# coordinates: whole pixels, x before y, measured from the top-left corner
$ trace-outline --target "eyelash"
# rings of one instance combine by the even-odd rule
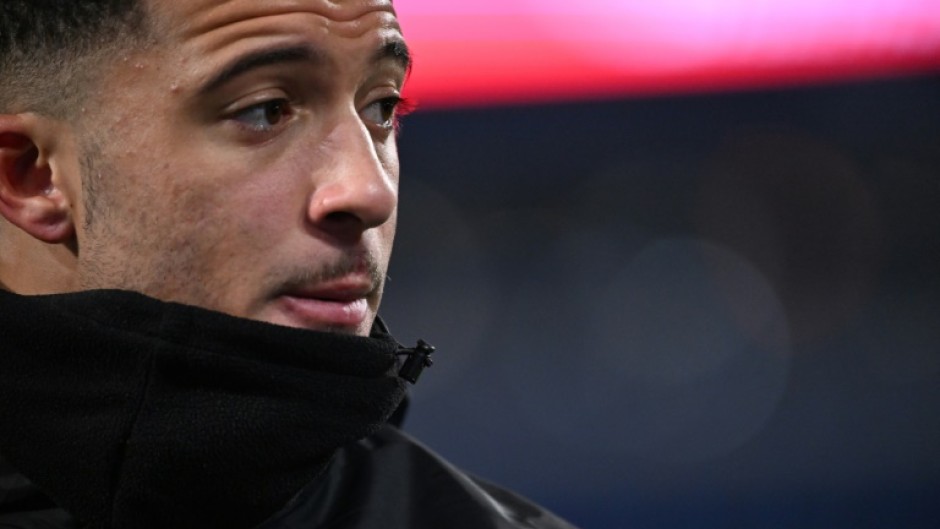
[[[233,113],[230,119],[235,122],[238,126],[252,133],[262,134],[271,132],[286,119],[291,117],[292,110],[290,101],[284,98],[278,98],[264,101],[248,106]],[[267,119],[272,124],[265,126],[259,126],[255,123],[248,122],[253,118],[262,118]],[[272,121],[267,113],[270,109],[278,112],[277,121]]]
[[[377,100],[373,104],[380,104],[384,120],[377,125],[386,130],[393,130],[397,133],[400,129],[401,123],[401,118],[409,114],[415,110],[415,105],[411,100],[398,96],[394,96]],[[384,118],[387,113],[388,117]]]
[[[231,113],[230,119],[240,127],[248,132],[256,134],[265,134],[270,133],[287,119],[294,115],[290,100],[284,98],[277,98],[257,103]],[[397,96],[391,96],[372,102],[366,109],[373,105],[380,105],[381,121],[373,121],[374,124],[384,130],[393,130],[397,133],[400,129],[400,118],[414,111],[415,105],[411,100]],[[259,119],[265,119],[269,124],[258,125]],[[277,112],[276,116],[268,115],[269,111]]]

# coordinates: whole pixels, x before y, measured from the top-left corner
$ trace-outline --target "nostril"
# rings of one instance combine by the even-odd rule
[[[345,211],[334,211],[323,216],[317,224],[319,231],[332,237],[340,241],[352,243],[357,242],[367,227],[359,216],[351,212]]]
[[[313,223],[348,224],[358,225],[363,230],[381,225],[392,216],[397,204],[397,194],[395,189],[385,183],[345,181],[321,187],[316,191],[311,199],[308,214]]]
[[[328,213],[322,221],[333,224],[362,224],[362,222],[357,215],[346,211],[336,211]]]

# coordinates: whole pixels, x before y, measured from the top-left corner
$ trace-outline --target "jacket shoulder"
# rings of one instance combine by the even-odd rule
[[[324,473],[306,487],[278,514],[257,529],[315,528],[350,529],[425,529],[446,527],[453,529],[575,529],[571,525],[544,508],[510,491],[466,474],[420,443],[392,426],[386,426],[376,434],[342,448]]]

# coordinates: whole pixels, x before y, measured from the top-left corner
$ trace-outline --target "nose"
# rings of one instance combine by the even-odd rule
[[[394,216],[397,205],[397,154],[393,145],[378,145],[364,124],[357,116],[340,123],[321,146],[328,158],[319,170],[324,172],[317,177],[316,187],[308,206],[308,219],[321,231],[348,242],[355,242],[365,230],[382,225]]]

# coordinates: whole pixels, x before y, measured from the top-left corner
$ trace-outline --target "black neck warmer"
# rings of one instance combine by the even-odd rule
[[[251,528],[279,510],[293,495],[324,469],[337,447],[371,434],[384,424],[404,397],[403,381],[396,376],[398,344],[381,329],[366,338],[286,328],[242,319],[120,291],[93,291],[76,294],[26,297],[0,291],[0,453],[85,526],[99,528]]]

